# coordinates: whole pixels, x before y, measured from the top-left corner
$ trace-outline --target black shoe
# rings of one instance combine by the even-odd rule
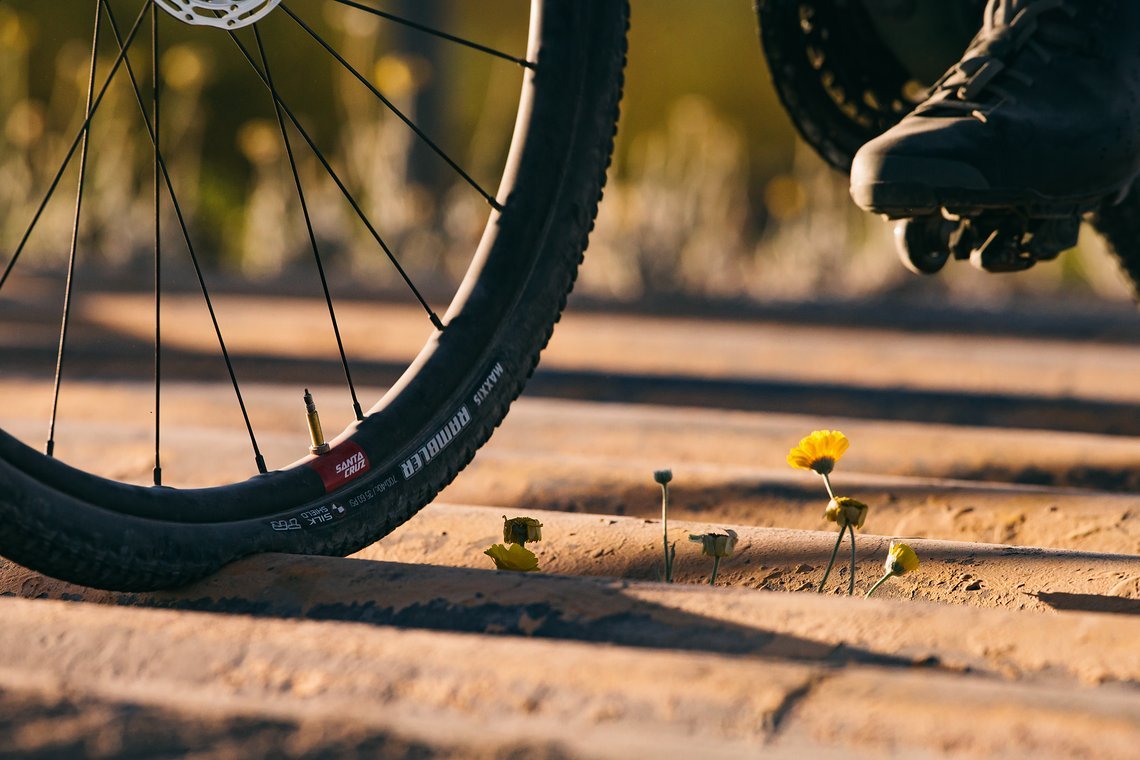
[[[897,218],[933,214],[942,209],[967,217],[991,209],[1017,209],[1033,216],[1061,216],[1085,212],[1107,196],[1123,194],[1140,172],[1140,0],[988,0],[984,26],[960,61],[932,87],[930,95],[911,115],[857,151],[851,173],[851,196],[861,208]]]

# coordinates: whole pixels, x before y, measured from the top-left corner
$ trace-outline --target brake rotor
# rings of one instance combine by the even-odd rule
[[[231,30],[241,28],[255,23],[264,17],[280,4],[282,0],[155,0],[158,5],[179,20],[191,25],[208,26]]]

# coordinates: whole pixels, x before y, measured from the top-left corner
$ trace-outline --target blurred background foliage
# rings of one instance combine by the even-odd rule
[[[830,170],[798,140],[770,85],[749,0],[634,0],[625,96],[615,164],[579,286],[589,295],[622,300],[667,297],[794,299],[899,293],[997,301],[1023,295],[1127,299],[1127,287],[1094,235],[1085,236],[1079,250],[1018,277],[984,275],[954,264],[940,278],[918,279],[898,265],[887,224],[857,210],[848,200],[845,178]],[[161,19],[162,145],[196,244],[213,271],[285,283],[312,278],[311,255],[269,97],[224,32],[188,27],[162,14]],[[413,276],[444,291],[461,275],[485,223],[487,206],[382,105],[279,11],[262,22],[275,80],[284,95]],[[487,188],[495,189],[514,121],[521,69],[326,0],[291,0],[291,6]],[[7,261],[82,121],[95,2],[6,0],[0,10],[0,262]],[[120,280],[149,277],[153,245],[150,151],[129,78],[120,71],[94,121],[81,250],[83,271]],[[395,286],[393,270],[294,131],[293,138],[320,245],[336,280],[379,289]],[[366,3],[521,56],[526,51],[526,0],[362,0]],[[20,264],[30,270],[60,268],[68,253],[77,161],[73,163]],[[170,210],[163,223],[174,286],[190,268]],[[131,52],[132,66],[150,98],[149,23]],[[140,9],[139,0],[110,0],[124,34]],[[99,80],[106,76],[118,50],[104,23]]]

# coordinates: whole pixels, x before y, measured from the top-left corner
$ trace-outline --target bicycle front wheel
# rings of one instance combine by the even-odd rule
[[[164,588],[197,579],[244,555],[270,551],[342,555],[381,538],[420,509],[465,466],[503,418],[533,370],[564,305],[592,227],[613,144],[624,65],[628,6],[614,0],[533,0],[525,55],[515,61],[523,70],[517,118],[497,192],[487,194],[489,221],[449,306],[437,312],[420,299],[436,329],[418,355],[378,402],[329,442],[330,449],[237,482],[192,489],[123,482],[72,466],[35,448],[8,432],[0,431],[0,554],[43,573],[88,586],[125,590]],[[250,93],[272,93],[270,116],[281,126],[296,184],[304,192],[293,154],[310,138],[279,92],[272,76],[270,24],[291,22],[306,28],[301,4],[259,0],[221,4],[238,14],[226,19],[208,3],[148,0],[115,23],[113,0],[70,3],[97,17],[85,111],[72,151],[76,161],[85,160],[89,137],[94,155],[102,78],[96,76],[95,48],[105,51],[101,72],[128,79],[141,106],[148,95],[126,51],[152,28],[155,62],[162,61],[158,32],[201,12],[194,29],[206,34],[232,35],[250,65]],[[154,184],[176,197],[161,147],[154,148]],[[19,278],[7,276],[19,266],[23,242],[8,259],[0,287],[0,308]],[[158,95],[144,127],[149,147],[160,145]],[[5,4],[29,16],[58,13],[57,4],[33,2]],[[332,44],[322,46],[377,95],[383,96]],[[414,28],[471,48],[468,40],[419,24]],[[373,5],[329,1],[376,16]],[[346,181],[336,180],[348,203],[356,207]],[[204,295],[209,275],[193,264]],[[56,371],[55,392],[68,381]],[[224,330],[218,328],[218,341],[225,354]],[[109,38],[115,55],[105,56]],[[67,356],[60,338],[59,358]]]

